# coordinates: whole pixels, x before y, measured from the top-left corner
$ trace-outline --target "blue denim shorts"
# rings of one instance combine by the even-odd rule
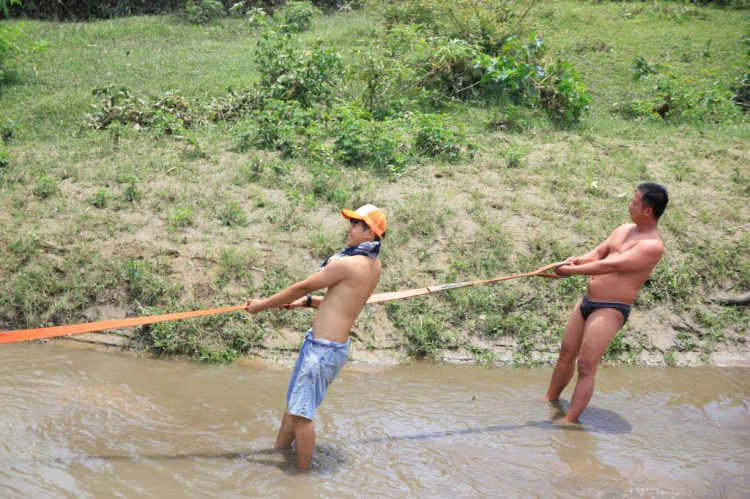
[[[313,420],[316,409],[324,399],[329,385],[333,382],[348,359],[350,340],[345,343],[334,342],[322,339],[313,339],[312,328],[307,332],[287,390],[287,413]]]

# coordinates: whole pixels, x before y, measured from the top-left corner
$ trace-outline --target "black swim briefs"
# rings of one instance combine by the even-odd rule
[[[617,310],[623,315],[624,323],[627,321],[631,311],[631,305],[618,302],[611,302],[591,301],[584,295],[580,308],[581,314],[584,320],[586,320],[590,314],[597,310],[605,308],[611,308]]]

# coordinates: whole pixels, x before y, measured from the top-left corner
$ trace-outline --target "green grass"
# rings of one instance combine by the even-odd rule
[[[622,108],[650,91],[651,77],[635,82],[631,68],[640,56],[661,72],[670,71],[728,88],[746,68],[747,11],[665,3],[551,1],[531,11],[530,26],[547,40],[551,56],[569,59],[596,100],[580,124],[563,126],[538,111],[485,99],[450,102],[440,111],[456,130],[465,131],[476,152],[453,163],[422,157],[390,177],[361,165],[345,165],[331,154],[333,140],[321,133],[292,145],[313,150],[314,161],[238,146],[244,122],[205,123],[173,135],[123,126],[101,133],[82,126],[96,99],[92,91],[108,85],[127,86],[135,97],[159,97],[172,90],[194,103],[225,97],[229,88],[247,90],[260,78],[252,56],[257,33],[241,20],[227,18],[208,26],[191,26],[176,16],[137,17],[84,23],[29,22],[33,35],[48,40],[49,48],[28,58],[10,84],[0,87],[0,125],[14,121],[7,166],[0,166],[0,256],[0,327],[7,329],[81,321],[100,304],[114,304],[132,314],[153,310],[181,310],[205,304],[234,304],[249,296],[267,296],[310,274],[321,260],[341,247],[346,226],[337,209],[375,202],[389,213],[389,230],[384,243],[382,291],[513,273],[587,251],[627,219],[627,204],[636,184],[647,179],[664,182],[673,198],[660,226],[668,251],[637,301],[635,314],[649,314],[663,323],[675,312],[691,318],[699,333],[681,331],[664,362],[677,363],[675,355],[701,348],[707,358],[722,342],[747,341],[750,319],[747,309],[724,310],[706,301],[713,292],[750,289],[750,238],[746,224],[750,216],[750,128],[747,121],[703,122],[683,118],[631,117]],[[478,361],[492,363],[493,353],[467,344],[473,334],[491,341],[513,337],[515,362],[529,364],[533,352],[558,344],[570,309],[585,289],[581,278],[552,282],[537,279],[445,293],[437,297],[371,308],[374,322],[399,337],[399,346],[407,355],[439,358],[444,349],[467,348]],[[272,312],[249,322],[238,317],[155,327],[144,332],[143,341],[161,353],[185,353],[209,362],[228,361],[259,345],[270,331],[306,329],[309,315]],[[373,12],[355,11],[318,17],[301,39],[310,48],[318,39],[340,50],[345,63],[354,61],[354,50],[383,35],[383,26]],[[632,362],[648,344],[643,331],[626,327],[607,352],[607,360]],[[407,144],[414,139],[405,132],[397,138]]]

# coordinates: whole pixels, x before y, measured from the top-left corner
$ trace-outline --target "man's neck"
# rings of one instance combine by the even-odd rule
[[[634,222],[638,232],[655,232],[657,229],[657,221],[652,219],[649,219],[638,222]]]

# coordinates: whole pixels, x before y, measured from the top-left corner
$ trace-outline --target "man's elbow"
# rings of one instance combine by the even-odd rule
[[[317,290],[315,287],[304,281],[294,284],[289,288],[296,294],[300,293],[303,295],[311,293]]]

